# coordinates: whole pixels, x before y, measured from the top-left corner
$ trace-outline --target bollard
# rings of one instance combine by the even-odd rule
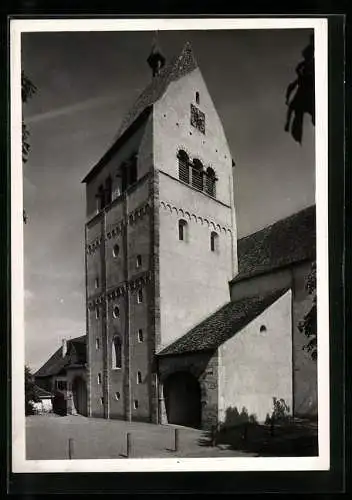
[[[129,458],[131,454],[132,449],[131,442],[131,434],[129,433],[127,433],[126,440],[127,440],[126,445],[126,454],[127,458]]]
[[[214,424],[211,428],[211,446],[214,447],[216,446],[216,427]]]
[[[174,450],[176,453],[179,449],[179,429],[175,428],[174,437]]]
[[[68,453],[69,459],[72,459],[73,455],[73,438],[69,438],[68,443]]]

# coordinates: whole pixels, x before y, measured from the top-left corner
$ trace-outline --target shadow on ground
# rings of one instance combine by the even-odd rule
[[[265,423],[259,423],[255,414],[250,414],[244,406],[240,412],[237,407],[230,407],[226,409],[224,422],[217,427],[213,427],[210,432],[204,434],[199,441],[199,446],[225,446],[229,449],[256,454],[260,456],[298,456],[318,456],[318,432],[317,419],[303,419],[293,418],[290,414],[290,409],[283,399],[273,397],[273,409],[271,415],[267,414]]]
[[[318,435],[317,422],[309,420],[294,420],[294,421],[278,424],[273,426],[269,424],[261,424],[254,422],[246,422],[231,426],[220,428],[219,430],[206,432],[198,441],[199,446],[213,446],[226,445],[230,449],[246,452],[255,453],[261,456],[318,456]]]

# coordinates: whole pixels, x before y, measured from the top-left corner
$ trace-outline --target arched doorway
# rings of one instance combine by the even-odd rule
[[[73,381],[72,386],[73,400],[75,408],[78,413],[82,415],[87,416],[87,392],[86,383],[81,376],[77,376]]]
[[[179,371],[172,374],[167,378],[164,384],[164,396],[167,419],[168,423],[171,423],[190,427],[201,428],[201,392],[199,383],[195,376],[188,372]]]

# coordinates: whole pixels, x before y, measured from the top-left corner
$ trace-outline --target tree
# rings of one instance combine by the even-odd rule
[[[33,376],[29,367],[25,365],[25,414],[28,415],[32,415],[34,412],[34,408],[33,403],[35,402],[39,402],[40,400],[37,395],[36,393],[34,379],[33,381]]]
[[[317,359],[317,308],[316,285],[316,262],[313,262],[311,271],[307,278],[306,283],[306,288],[309,294],[313,296],[312,306],[298,326],[299,329],[308,339],[307,345],[306,343],[303,348],[308,351],[311,355],[312,358],[315,362]]]
[[[315,125],[315,70],[314,47],[314,35],[311,35],[309,43],[306,48],[302,51],[303,60],[297,66],[295,70],[297,75],[296,79],[288,85],[286,92],[286,105],[288,106],[285,127],[285,131],[291,132],[293,139],[301,144],[303,133],[303,124],[304,114],[308,113],[311,117],[313,125]],[[292,100],[290,95],[295,91]]]
[[[311,117],[313,125],[315,126],[315,70],[314,47],[314,35],[311,35],[308,46],[302,52],[303,60],[297,65],[296,70],[297,78],[288,85],[286,92],[286,103],[288,107],[286,118],[285,131],[290,131],[294,140],[301,143],[303,134],[303,122],[304,114],[308,113]],[[299,330],[305,334],[309,341],[302,347],[309,352],[313,360],[317,360],[317,308],[316,285],[316,262],[313,262],[311,271],[306,280],[306,288],[309,294],[313,297],[312,306],[299,325]],[[290,100],[292,94],[295,89],[296,91],[292,99]]]
[[[22,70],[21,77],[21,95],[23,104],[27,103],[30,98],[37,92],[37,88]],[[26,124],[22,117],[22,159],[23,163],[27,162],[30,149],[29,138],[30,133]],[[28,218],[25,209],[23,212],[23,217],[24,223],[27,223]]]

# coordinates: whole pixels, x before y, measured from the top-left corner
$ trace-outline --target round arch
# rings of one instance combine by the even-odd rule
[[[182,425],[190,427],[200,428],[202,417],[201,413],[202,409],[201,401],[202,397],[202,393],[200,384],[197,378],[189,371],[178,371],[172,373],[165,378],[163,386],[163,392],[167,422],[174,424]]]
[[[76,376],[72,383],[72,388],[73,400],[74,406],[77,412],[78,413],[84,416],[87,416],[87,389],[85,380],[80,376]]]

